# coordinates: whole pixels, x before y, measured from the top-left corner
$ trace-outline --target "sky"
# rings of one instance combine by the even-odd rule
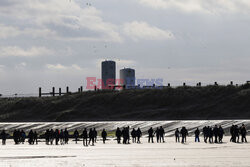
[[[86,77],[92,77],[101,78],[101,61],[108,59],[115,60],[117,64],[117,78],[119,78],[119,69],[126,67],[135,68],[137,79],[155,79],[162,78],[164,84],[170,83],[175,86],[180,85],[184,82],[188,85],[195,85],[200,81],[203,85],[211,84],[216,81],[220,84],[227,84],[231,81],[241,84],[250,79],[250,34],[249,30],[250,24],[250,0],[244,0],[149,0],[40,0],[0,0],[0,94],[6,95],[21,94],[37,94],[39,86],[44,91],[50,91],[53,86],[57,89],[61,87],[65,92],[65,87],[69,86],[71,91],[75,91],[81,86],[86,87]]]

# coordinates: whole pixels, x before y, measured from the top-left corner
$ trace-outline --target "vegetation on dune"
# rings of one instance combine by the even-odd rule
[[[89,91],[75,94],[53,97],[47,97],[7,98],[0,98],[0,121],[4,122],[5,121],[97,121],[120,120],[174,120],[178,119],[182,120],[189,119],[250,119],[250,84],[246,84],[238,87],[234,86],[226,86],[184,87],[157,89],[124,90],[122,91]]]

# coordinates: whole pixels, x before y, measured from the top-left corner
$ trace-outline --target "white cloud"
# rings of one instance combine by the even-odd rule
[[[22,35],[26,35],[34,37],[49,37],[56,36],[56,32],[53,32],[52,30],[45,28],[40,29],[30,28],[20,29],[19,27],[9,26],[4,24],[0,24],[0,39],[6,39],[12,37],[16,37]]]
[[[33,47],[29,49],[24,49],[17,46],[8,46],[6,47],[0,47],[0,57],[9,57],[13,56],[16,57],[32,57],[41,56],[45,56],[53,54],[53,51],[48,49],[44,47]]]
[[[132,21],[134,22],[125,23],[123,27],[123,30],[126,35],[130,37],[134,40],[136,41],[140,39],[151,40],[162,40],[174,38],[174,35],[170,32],[172,31],[167,30],[163,30],[154,26],[151,26],[145,22]]]
[[[199,12],[208,13],[213,14],[211,13],[226,12],[238,12],[249,13],[250,9],[250,1],[248,0],[211,0],[207,1],[201,0],[184,0],[186,1],[180,0],[138,0],[139,3],[146,6],[156,9],[177,9],[186,12]]]
[[[76,64],[72,64],[71,66],[67,66],[60,64],[47,64],[46,67],[47,69],[54,70],[77,70],[79,71],[83,70],[81,67]]]
[[[31,35],[44,36],[45,33],[47,36],[55,39],[76,40],[92,40],[105,41],[122,42],[122,39],[118,32],[118,27],[112,23],[106,22],[102,19],[102,13],[93,6],[89,7],[81,7],[81,5],[74,1],[50,0],[24,0],[20,3],[16,1],[9,2],[5,0],[2,1],[4,2],[0,2],[0,11],[0,16],[14,19],[22,26],[31,25],[32,28],[28,28],[21,30],[16,28],[12,29],[8,26],[6,31],[14,31],[20,33],[14,35],[18,35],[23,31],[27,36],[31,31]],[[5,37],[1,32],[0,36]]]

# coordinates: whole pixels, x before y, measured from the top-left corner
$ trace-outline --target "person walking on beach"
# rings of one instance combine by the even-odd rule
[[[178,129],[178,127],[175,132],[175,137],[176,143],[181,141],[179,139],[180,137],[180,133]]]
[[[2,143],[2,145],[6,145],[6,141],[7,135],[5,132],[5,130],[3,130],[0,135],[1,135]]]
[[[155,135],[156,133],[156,140],[158,144],[160,139],[160,134],[158,126],[154,133]]]
[[[89,135],[89,146],[92,141],[92,146],[94,146],[95,135],[93,130],[91,129],[93,128],[90,128]]]
[[[206,125],[203,129],[204,142],[207,143],[208,135],[208,127]]]
[[[117,143],[120,144],[122,133],[120,129],[118,128],[120,127],[117,127],[116,134],[117,139]]]
[[[79,131],[78,133],[77,128],[74,132],[75,144],[77,144],[78,139],[79,135]]]
[[[107,137],[107,133],[105,129],[103,129],[102,134],[101,134],[103,139],[103,143],[104,145]]]
[[[136,143],[136,130],[133,128],[132,132],[131,130],[132,142],[135,143]]]
[[[95,128],[93,130],[94,143],[98,142],[97,141],[97,132]]]
[[[83,141],[83,145],[86,146],[88,146],[88,139],[87,141],[88,137],[88,133],[86,128],[85,128],[82,134]]]
[[[199,137],[200,133],[199,129],[197,128],[194,133],[195,135],[195,142],[200,142],[200,141]]]
[[[246,128],[244,124],[243,123],[240,129],[241,139],[242,143],[245,142],[247,142],[246,136],[247,132]]]
[[[160,138],[160,143],[163,142],[164,143],[165,142],[164,139],[165,132],[162,126],[161,125],[159,130]]]
[[[153,134],[154,132],[152,126],[148,131],[148,143],[150,143],[150,139],[152,143],[154,143],[153,138],[154,135]]]
[[[224,131],[222,127],[220,126],[219,125],[218,135],[219,139],[219,143],[222,143],[223,135],[224,135]]]
[[[141,143],[140,139],[142,135],[142,133],[139,127],[136,131],[137,143]]]
[[[64,133],[64,138],[65,144],[68,144],[69,136],[69,132],[68,134],[67,128],[65,128]]]
[[[182,143],[185,143],[186,141],[186,137],[188,134],[188,132],[186,128],[184,127],[183,126],[180,132],[182,136]]]

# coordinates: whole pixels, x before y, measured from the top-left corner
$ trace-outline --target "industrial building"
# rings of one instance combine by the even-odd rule
[[[134,88],[135,86],[135,70],[130,68],[123,68],[125,69],[121,69],[120,72],[120,78],[123,82],[123,84],[127,90],[129,88]]]
[[[102,89],[110,89],[110,87],[115,85],[116,77],[116,65],[115,61],[107,60],[106,60],[102,62]]]

